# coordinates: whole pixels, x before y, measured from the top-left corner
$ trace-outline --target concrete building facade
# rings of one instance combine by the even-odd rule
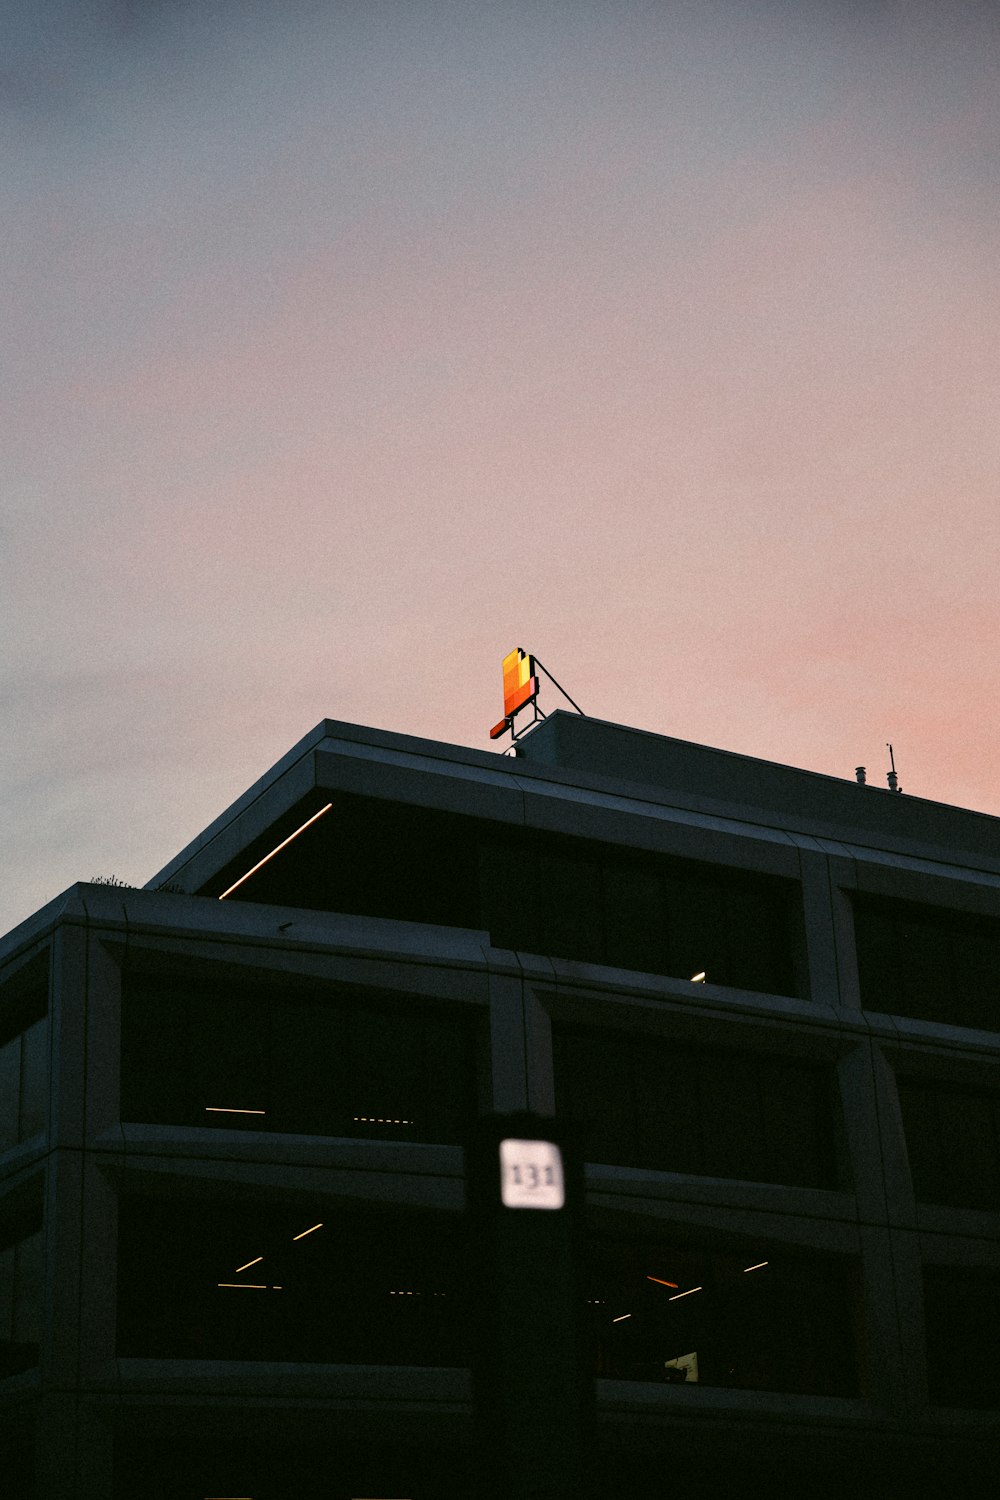
[[[12,1495],[74,1497],[452,1497],[474,1493],[470,1309],[488,1295],[466,1250],[462,1141],[477,1115],[526,1110],[569,1123],[586,1163],[586,1346],[596,1382],[595,1494],[797,1490],[824,1478],[881,1493],[946,1484],[970,1494],[993,1486],[1000,1415],[1000,820],[564,713],[552,714],[506,757],[325,720],[142,890],[78,884],[0,943],[0,1453]]]

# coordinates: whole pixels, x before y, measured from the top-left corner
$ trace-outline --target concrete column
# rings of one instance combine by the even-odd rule
[[[86,1050],[85,1023],[88,936],[85,925],[67,922],[60,925],[54,936],[52,947],[49,1014],[50,1018],[50,1093],[49,1140],[51,1148],[82,1148],[84,1137]]]
[[[838,962],[829,861],[826,855],[818,850],[801,849],[799,856],[808,979],[807,997],[819,1004],[836,1007],[840,1002],[838,979]]]
[[[118,1127],[120,1120],[120,1053],[122,1026],[122,980],[121,963],[100,938],[93,937],[88,945],[87,962],[86,1049],[86,1128],[88,1138]]]
[[[524,1017],[526,1048],[528,1107],[533,1113],[554,1116],[556,1112],[555,1085],[553,1063],[552,1027],[550,1014],[529,984],[524,987]]]
[[[839,1004],[846,1009],[861,1009],[861,1002],[853,912],[849,892],[856,887],[856,873],[853,859],[844,856],[829,858],[830,890],[836,965],[839,993]]]
[[[529,1109],[526,1044],[522,979],[516,975],[491,973],[489,977],[490,1019],[490,1042],[492,1077],[492,1111],[504,1114]]]
[[[899,1307],[910,1300],[905,1293],[900,1298],[891,1232],[883,1226],[862,1226],[860,1231],[861,1253],[861,1285],[860,1340],[862,1360],[862,1394],[894,1419],[906,1415],[910,1409],[909,1391],[912,1379],[907,1371]]]
[[[911,1225],[914,1221],[913,1199],[894,1074],[877,1042],[860,1037],[838,1064],[837,1072],[849,1165],[860,1220],[865,1223],[886,1224],[891,1221]]]

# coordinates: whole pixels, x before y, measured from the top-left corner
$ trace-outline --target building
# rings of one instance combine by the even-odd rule
[[[476,1114],[525,1109],[570,1120],[583,1142],[588,1207],[587,1320],[597,1392],[596,1494],[797,1493],[822,1478],[878,1493],[993,1490],[1000,1402],[1000,819],[558,712],[504,756],[324,721],[142,890],[78,884],[0,944],[0,1467],[11,1495],[163,1500],[466,1496],[473,1492],[469,1308],[486,1295],[465,1248],[462,1139]]]

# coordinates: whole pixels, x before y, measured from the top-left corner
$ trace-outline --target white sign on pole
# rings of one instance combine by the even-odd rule
[[[560,1148],[551,1141],[508,1138],[500,1141],[501,1198],[504,1205],[510,1208],[561,1209],[565,1203],[563,1164]]]

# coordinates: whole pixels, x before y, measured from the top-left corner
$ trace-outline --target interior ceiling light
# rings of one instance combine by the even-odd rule
[[[691,976],[691,982],[698,983],[706,983],[707,975],[706,971],[699,971]]]
[[[310,1228],[293,1237],[293,1242],[299,1240],[309,1234],[317,1230],[323,1226],[322,1222],[314,1225]]]
[[[667,1300],[672,1301],[670,1302],[703,1290],[703,1286],[697,1286],[683,1292],[679,1292]]]
[[[264,1256],[260,1256],[236,1269],[234,1274],[238,1274],[255,1264],[262,1262]]]
[[[743,1268],[744,1273],[751,1272],[769,1265],[769,1261],[765,1261]]]
[[[215,1112],[264,1116],[267,1112],[262,1109],[255,1109],[224,1107],[205,1106],[205,1112]]]
[[[676,1290],[680,1284],[649,1275],[644,1278],[656,1283]]]
[[[225,899],[272,859],[296,838],[332,808],[332,802],[327,804],[312,816],[258,862],[219,896],[219,900]]]
[[[621,1315],[612,1319],[612,1322],[615,1323],[631,1318],[633,1314],[629,1313],[627,1314]]]
[[[277,1285],[242,1283],[217,1283],[217,1288],[227,1289],[280,1290],[284,1289],[282,1285]]]

